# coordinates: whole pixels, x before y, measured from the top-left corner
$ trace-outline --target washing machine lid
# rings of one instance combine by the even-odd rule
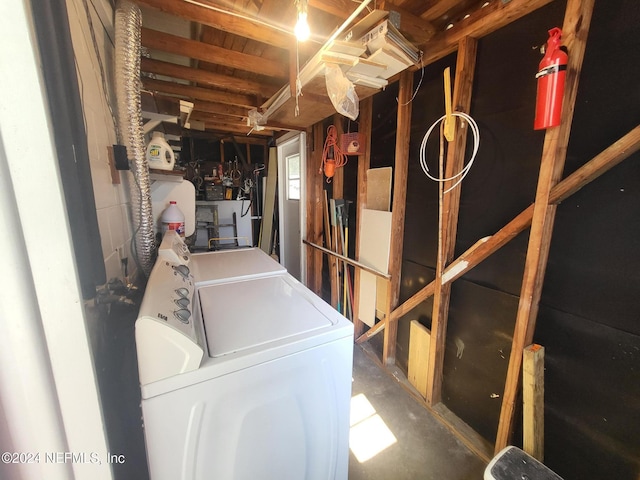
[[[324,314],[316,303],[321,299],[313,298],[291,275],[280,275],[230,283],[219,284],[202,287],[198,290],[207,344],[210,357],[217,357],[262,346],[268,349],[267,345],[285,339],[304,338],[316,331],[333,325],[338,321]]]
[[[256,278],[264,276],[285,273],[286,269],[263,251],[257,248],[231,250],[194,254],[191,257],[190,267],[194,276],[197,285],[201,285],[246,279]]]

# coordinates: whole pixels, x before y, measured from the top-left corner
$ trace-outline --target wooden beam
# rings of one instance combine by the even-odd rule
[[[527,453],[541,462],[544,460],[544,347],[534,344],[525,348],[523,352],[523,450]]]
[[[455,51],[460,40],[465,37],[481,38],[536,10],[554,0],[512,0],[508,2],[491,2],[488,6],[473,13],[466,19],[458,23],[448,30],[437,34],[428,42],[421,46],[425,52],[422,64],[427,65],[440,59]]]
[[[201,100],[197,100],[193,102],[194,104],[192,115],[197,112],[208,113],[232,116],[240,118],[246,118],[248,115],[248,109],[245,107]]]
[[[355,257],[360,259],[359,241],[361,229],[360,222],[363,210],[366,206],[367,184],[367,171],[370,167],[371,145],[371,137],[373,110],[373,98],[369,97],[360,101],[359,112],[360,110],[358,131],[364,136],[364,154],[358,157],[357,180],[356,215],[355,248]],[[354,334],[356,338],[361,337],[365,324],[359,319],[359,296],[361,271],[356,270],[354,276],[353,295],[354,293],[353,310]]]
[[[399,86],[397,122],[393,190],[392,217],[392,226],[390,247],[389,272],[391,279],[385,311],[387,318],[398,303],[402,263],[402,254],[406,205],[406,199],[412,103],[411,99],[413,91],[413,72],[406,70],[400,75]],[[397,333],[397,321],[386,327],[383,349],[383,363],[387,365],[395,363],[395,357]]]
[[[496,441],[496,453],[504,448],[509,442],[512,430],[516,397],[519,385],[523,348],[532,342],[546,267],[557,206],[551,200],[551,190],[559,181],[563,172],[578,87],[578,82],[585,50],[595,0],[568,0],[563,26],[563,43],[570,53],[567,68],[561,126],[551,128],[546,131],[529,241],[508,369]]]
[[[400,32],[411,42],[417,45],[425,43],[435,35],[436,30],[432,23],[428,20],[413,14],[407,9],[388,1],[384,1],[377,5],[379,9],[397,12],[400,16]]]
[[[336,170],[332,181],[333,187],[333,199],[344,199],[344,168],[336,168]],[[333,125],[335,125],[338,142],[340,142],[340,138],[344,131],[343,120],[344,118],[341,114],[335,113],[332,118]]]
[[[440,0],[435,2],[431,2],[431,5],[422,13],[420,15],[421,18],[429,20],[435,20],[441,17],[446,14],[449,10],[453,9],[461,0]]]
[[[196,100],[202,100],[210,102],[241,106],[249,108],[256,108],[256,98],[248,95],[226,92],[207,88],[191,86],[173,82],[158,80],[142,77],[142,87],[147,90],[189,98]]]
[[[149,73],[156,74],[197,83],[209,85],[219,89],[226,89],[231,91],[240,92],[256,95],[271,96],[279,89],[277,87],[268,85],[263,82],[256,82],[226,75],[219,74],[209,71],[185,66],[163,61],[142,57],[141,60],[141,71]]]
[[[288,79],[288,66],[285,62],[281,62],[230,50],[225,48],[150,29],[142,27],[141,32],[141,41],[143,46],[150,49],[174,54],[211,63],[284,80]]]
[[[241,126],[225,124],[216,122],[205,122],[205,130],[208,131],[228,134],[231,133],[245,135],[249,133],[250,128],[245,126]],[[270,137],[273,133],[269,131],[263,131],[257,132],[255,131],[251,134],[260,137]]]
[[[640,150],[640,124],[577,170],[553,188],[551,192],[550,201],[555,204],[559,203],[620,163],[627,158]],[[459,278],[472,269],[501,248],[531,225],[534,209],[532,205],[523,211],[492,236],[481,239],[461,255],[445,269],[442,277],[444,282],[451,282]],[[390,316],[390,322],[396,321],[433,295],[435,290],[435,281],[432,281],[394,310]],[[367,337],[361,341],[365,341],[383,329],[384,323],[381,322],[367,332]]]
[[[243,122],[243,119],[239,117],[223,114],[219,114],[207,112],[203,112],[194,110],[192,113],[190,118],[191,120],[207,122],[218,122],[230,124],[234,124],[240,126],[246,126],[246,121]]]
[[[321,121],[313,126],[307,137],[307,145],[306,186],[305,190],[306,198],[306,236],[312,243],[322,244],[322,176],[317,173],[322,153],[323,127]],[[306,281],[307,287],[320,296],[322,292],[322,252],[308,246],[306,253],[307,277]]]
[[[627,158],[640,150],[640,125],[633,129],[606,149],[570,175],[551,190],[551,201],[556,204],[561,202]]]
[[[454,258],[461,190],[462,183],[443,195],[441,210],[441,230],[439,250],[436,269],[436,278],[430,340],[429,361],[427,371],[427,391],[426,399],[428,404],[433,405],[441,402],[441,397],[446,337],[451,288],[451,282],[442,283],[442,275],[445,268]],[[477,40],[466,36],[459,42],[453,98],[453,111],[469,113],[471,104],[472,91],[476,60]],[[449,178],[459,173],[464,166],[468,124],[455,116],[456,121],[455,138],[448,146],[445,173],[445,177]],[[455,184],[456,180],[444,183],[441,188],[447,191]]]
[[[198,5],[183,1],[167,0],[134,0],[139,4],[194,22],[209,26],[225,32],[231,33],[284,49],[289,49],[294,39],[293,35],[265,26],[263,22],[253,21],[235,16],[208,8],[204,5]],[[229,10],[223,6],[223,10]]]

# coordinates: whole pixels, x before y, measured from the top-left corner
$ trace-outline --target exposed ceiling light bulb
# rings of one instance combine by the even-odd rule
[[[300,41],[305,41],[309,38],[310,34],[310,28],[307,19],[307,0],[296,0],[297,16],[297,22],[295,26],[294,31],[296,38]]]
[[[298,19],[296,24],[294,30],[295,35],[298,41],[305,41],[309,38],[310,34],[310,28],[307,21],[307,12],[300,12],[298,15]]]

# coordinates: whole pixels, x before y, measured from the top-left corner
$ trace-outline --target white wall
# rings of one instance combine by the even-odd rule
[[[0,237],[4,278],[9,279],[0,290],[0,334],[2,341],[0,352],[0,401],[7,428],[0,433],[1,445],[11,445],[16,451],[42,455],[39,462],[21,465],[7,472],[0,470],[2,479],[68,479],[73,478],[112,479],[112,471],[106,460],[107,446],[97,385],[87,335],[84,304],[81,295],[51,127],[56,112],[48,112],[28,0],[5,0],[0,8],[0,91],[5,92],[0,107],[0,170],[2,210],[0,218],[5,229]],[[72,452],[98,455],[104,461],[100,464],[73,462],[44,462],[46,452]],[[91,118],[87,123],[100,125],[98,118]],[[97,107],[87,117],[97,116]],[[114,201],[118,206],[125,201]]]
[[[93,186],[107,279],[123,276],[121,258],[128,258],[128,266],[130,275],[135,268],[135,263],[131,255],[130,244],[132,234],[129,191],[129,171],[119,171],[122,184],[112,184],[107,147],[117,143],[113,117],[109,108],[108,100],[115,115],[116,105],[113,84],[114,72],[113,52],[114,48],[113,31],[113,12],[107,0],[88,0],[91,21],[105,76],[104,82],[107,86],[108,93],[104,91],[100,66],[92,38],[90,24],[82,0],[66,0],[84,110]]]

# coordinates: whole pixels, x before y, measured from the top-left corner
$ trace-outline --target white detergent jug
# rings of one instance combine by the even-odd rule
[[[172,149],[165,139],[163,133],[158,131],[153,131],[152,138],[147,147],[147,152],[146,150],[148,164],[150,169],[173,170],[175,162],[175,156]]]
[[[161,216],[161,232],[163,237],[167,230],[175,230],[181,238],[185,239],[185,217],[181,210],[177,206],[177,201],[170,201],[169,205],[163,212]]]

